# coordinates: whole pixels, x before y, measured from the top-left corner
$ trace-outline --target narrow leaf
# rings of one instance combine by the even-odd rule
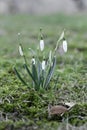
[[[33,76],[26,64],[24,64],[24,66],[27,72],[34,82],[36,84],[37,84],[36,81]]]
[[[45,76],[45,72],[46,71],[42,70],[42,87],[44,87],[44,82]]]
[[[39,82],[38,81],[38,75],[37,70],[35,64],[32,64],[32,75],[36,83],[36,85],[35,83],[36,87],[38,87]],[[35,88],[37,89],[39,88]]]
[[[16,68],[14,68],[14,70],[16,74],[20,80],[23,84],[29,86],[27,84],[20,75]]]
[[[41,77],[42,67],[40,62],[38,58],[37,67],[38,79],[38,83],[40,87],[41,81]]]
[[[49,69],[47,76],[45,81],[44,86],[46,88],[50,81],[52,77],[56,63],[56,57],[54,57],[53,60],[53,64]]]

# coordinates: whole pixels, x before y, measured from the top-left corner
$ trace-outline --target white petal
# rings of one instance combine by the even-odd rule
[[[32,64],[35,64],[35,58],[32,58]]]
[[[40,40],[40,50],[43,51],[44,49],[44,40]]]
[[[19,52],[22,57],[23,55],[23,51],[21,45],[19,45]]]
[[[63,40],[63,48],[64,52],[67,52],[67,41],[65,40]]]
[[[46,64],[44,59],[42,62],[42,70],[46,70],[45,69],[46,65],[45,67]]]

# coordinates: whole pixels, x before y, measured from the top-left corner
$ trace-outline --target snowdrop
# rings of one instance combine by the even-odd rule
[[[24,55],[23,52],[21,45],[19,45],[19,52],[22,57]]]
[[[32,80],[33,82],[33,88],[37,91],[43,88],[44,89],[49,89],[49,84],[52,78],[56,65],[56,58],[58,50],[60,47],[60,45],[63,52],[67,52],[67,42],[64,37],[65,37],[64,34],[64,30],[62,33],[58,41],[57,42],[55,49],[52,51],[50,50],[49,54],[47,57],[44,49],[45,47],[43,38],[42,29],[40,29],[40,41],[38,45],[38,48],[40,52],[39,54],[36,49],[36,51],[35,51],[30,48],[29,49],[32,55],[31,62],[31,64],[29,65],[22,45],[20,44],[19,45],[19,52],[23,59],[24,59],[23,68],[30,77],[29,81]],[[30,82],[29,82],[28,83],[28,78],[25,77],[25,80],[14,66],[14,70],[16,74],[20,80],[24,85],[28,86],[29,89],[32,89]],[[73,104],[69,104],[68,102],[68,105],[73,106]],[[18,36],[20,36],[20,33],[18,33]],[[61,41],[63,42],[61,45]],[[22,42],[19,41],[19,43],[20,43]],[[47,59],[44,59],[45,58]],[[25,72],[24,73],[25,75]]]
[[[44,42],[43,38],[41,38],[40,43],[40,50],[43,51],[44,49]]]
[[[63,46],[62,44],[64,52],[67,52],[67,42],[64,37],[63,42]]]
[[[32,60],[32,64],[35,65],[35,58],[33,56]]]
[[[45,70],[46,64],[45,58],[42,62],[42,70]]]

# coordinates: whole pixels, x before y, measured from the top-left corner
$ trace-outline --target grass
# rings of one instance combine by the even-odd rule
[[[56,15],[44,16],[40,16],[18,15],[10,15],[0,16],[0,125],[0,130],[9,129],[7,130],[14,129],[20,130],[25,129],[31,129],[29,130],[38,129],[42,130],[47,129],[51,130],[57,129],[62,130],[65,125],[67,120],[67,114],[64,115],[64,120],[61,128],[61,119],[57,117],[53,117],[50,121],[48,117],[47,109],[48,103],[55,104],[67,101],[73,101],[77,103],[74,109],[68,113],[68,118],[75,116],[80,116],[84,119],[72,118],[68,121],[72,125],[72,130],[74,125],[79,127],[80,130],[84,128],[80,126],[84,126],[85,130],[86,130],[87,114],[87,35],[87,17],[83,15],[84,16],[69,16],[54,14]],[[22,85],[20,81],[17,78],[12,67],[20,65],[22,68],[23,59],[19,56],[18,49],[19,41],[17,35],[20,31],[21,35],[20,41],[24,47],[26,54],[30,62],[31,56],[27,48],[33,47],[31,48],[35,49],[39,43],[38,36],[40,27],[42,26],[46,45],[46,54],[51,48],[55,48],[56,42],[61,33],[64,28],[66,29],[66,38],[68,41],[68,53],[63,56],[58,56],[56,70],[53,78],[51,81],[50,86],[56,86],[56,91],[52,89],[47,91],[43,91],[37,92],[33,90],[29,90],[26,86]],[[67,129],[67,125],[65,128]]]

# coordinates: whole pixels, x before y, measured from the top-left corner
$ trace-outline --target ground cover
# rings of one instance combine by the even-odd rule
[[[8,129],[8,130],[15,129],[19,130],[22,129],[43,129],[58,129],[62,130],[61,123],[65,125],[67,121],[72,125],[79,126],[83,129],[83,125],[85,130],[86,130],[87,114],[87,20],[86,16],[69,16],[59,15],[55,15],[45,16],[40,16],[18,15],[12,15],[0,16],[0,128],[1,130]],[[58,38],[65,27],[65,35],[68,42],[68,52],[60,56],[58,53],[57,61],[57,65],[55,71],[54,76],[50,83],[51,89],[47,91],[43,90],[38,92],[33,90],[29,90],[27,87],[22,84],[16,76],[13,70],[14,66],[22,66],[23,60],[20,56],[18,51],[19,41],[17,33],[20,32],[21,34],[20,41],[24,47],[27,58],[31,61],[31,56],[28,50],[29,47],[35,49],[39,43],[38,35],[40,27],[44,28],[43,29],[45,44],[46,54],[51,48],[55,48],[56,42]],[[53,104],[51,105],[57,104],[63,102],[76,102],[76,106],[69,112],[64,115],[63,118],[58,117],[53,117],[49,120],[47,109],[49,103]]]

